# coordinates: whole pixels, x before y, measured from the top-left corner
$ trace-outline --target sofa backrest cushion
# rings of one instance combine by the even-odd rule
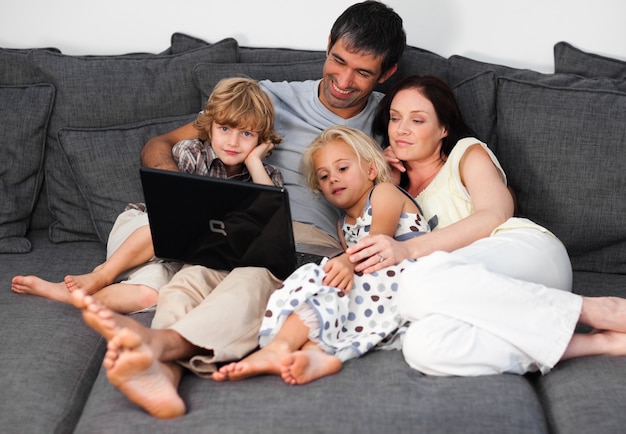
[[[309,61],[304,61],[288,63],[237,63],[227,64],[203,63],[196,65],[193,69],[194,77],[197,85],[205,101],[211,93],[216,84],[221,80],[228,77],[239,76],[248,77],[256,80],[289,81],[300,81],[318,79],[322,77],[322,71],[325,60],[313,60]]]
[[[607,77],[626,81],[626,61],[586,52],[577,48],[566,42],[557,42],[554,47],[554,60],[556,73],[567,73],[579,75],[586,77]]]
[[[193,65],[203,62],[234,62],[237,58],[237,42],[233,39],[226,39],[221,42],[179,54],[169,55],[138,54],[114,56],[69,56],[40,51],[28,53],[37,72],[55,85],[57,91],[55,103],[50,121],[46,146],[45,171],[49,206],[55,220],[50,229],[50,237],[53,242],[100,239],[91,221],[87,205],[73,176],[68,159],[59,143],[58,134],[62,128],[99,128],[126,124],[151,119],[195,113],[202,109],[203,101],[193,79]]]
[[[31,250],[31,244],[25,236],[29,226],[31,215],[36,203],[43,178],[42,168],[44,155],[46,132],[54,100],[55,92],[54,86],[50,84],[0,86],[0,253],[24,253]]]
[[[569,252],[574,270],[617,273],[626,273],[626,226],[622,223],[626,210],[626,121],[626,94],[614,90],[592,89],[599,82],[580,78],[577,86],[562,86],[500,77],[497,88],[497,133],[499,140],[497,155],[518,198],[519,213],[546,227],[562,240]]]
[[[67,158],[73,175],[88,208],[90,218],[101,241],[106,243],[116,217],[122,212],[128,203],[143,202],[143,192],[139,176],[140,152],[146,141],[152,137],[170,131],[194,120],[197,115],[184,115],[175,117],[149,120],[133,124],[106,128],[64,128],[59,131],[59,142]]]

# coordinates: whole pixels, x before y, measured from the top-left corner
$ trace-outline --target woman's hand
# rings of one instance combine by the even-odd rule
[[[349,259],[354,265],[354,271],[357,272],[371,273],[392,265],[396,265],[405,259],[410,258],[410,252],[406,243],[397,241],[391,237],[386,235],[369,235],[360,240],[358,243],[348,248],[345,252],[349,255]]]
[[[325,285],[337,288],[343,291],[347,294],[352,288],[354,281],[354,265],[351,263],[346,254],[342,254],[327,261],[323,268],[326,274],[322,282]]]
[[[395,184],[399,184],[401,179],[401,174],[407,171],[402,161],[397,158],[396,157],[391,146],[384,149],[384,155],[387,162],[391,169],[392,178]]]

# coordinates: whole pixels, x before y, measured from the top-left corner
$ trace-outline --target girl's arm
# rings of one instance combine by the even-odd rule
[[[400,216],[405,207],[405,203],[411,200],[400,192],[396,186],[390,183],[381,183],[376,186],[373,191],[370,199],[370,203],[372,207],[372,222],[370,228],[370,234],[383,234],[393,237],[395,234]],[[323,268],[326,273],[323,282],[324,284],[342,289],[347,293],[352,287],[354,279],[355,264],[351,262],[349,256],[345,253],[328,261]],[[338,233],[343,245],[345,249],[345,242],[341,228],[338,223]]]
[[[514,204],[513,199],[500,173],[484,149],[478,144],[468,149],[459,166],[461,179],[471,198],[475,212],[471,215],[446,227],[403,242],[397,242],[387,237],[367,237],[356,245],[348,249],[351,261],[357,264],[354,271],[372,272],[390,264],[386,260],[383,265],[378,263],[377,254],[389,259],[394,265],[407,258],[418,258],[429,254],[437,250],[450,251],[466,246],[479,239],[489,236],[493,230],[513,215]]]

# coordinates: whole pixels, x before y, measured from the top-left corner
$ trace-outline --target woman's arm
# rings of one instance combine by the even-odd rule
[[[143,166],[175,171],[179,170],[172,156],[172,149],[175,144],[184,139],[198,138],[199,132],[194,126],[192,122],[169,132],[152,138],[145,144],[141,152],[141,162]]]
[[[500,173],[484,149],[478,145],[469,148],[459,166],[461,179],[471,198],[475,212],[468,217],[446,227],[400,243],[386,237],[368,237],[347,250],[351,261],[357,264],[354,271],[372,272],[389,265],[388,261],[379,265],[378,255],[388,259],[394,264],[408,258],[419,258],[438,250],[451,251],[466,246],[479,239],[489,236],[493,230],[513,215],[513,199]]]

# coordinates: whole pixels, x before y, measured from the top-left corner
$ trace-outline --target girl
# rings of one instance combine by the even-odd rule
[[[234,380],[264,373],[280,375],[287,384],[303,384],[339,371],[346,360],[357,357],[374,348],[398,348],[403,322],[397,313],[394,301],[398,277],[407,264],[403,263],[369,275],[355,275],[353,266],[345,253],[319,264],[308,264],[295,271],[271,297],[259,335],[262,349],[239,362],[224,366],[212,377],[219,381],[229,379]],[[331,204],[342,209],[343,214],[338,223],[338,233],[345,249],[367,234],[386,234],[400,240],[411,238],[423,234],[429,230],[418,206],[408,194],[390,182],[389,170],[379,146],[369,137],[360,131],[342,126],[326,129],[306,150],[302,162],[309,186],[314,190],[320,191]]]

